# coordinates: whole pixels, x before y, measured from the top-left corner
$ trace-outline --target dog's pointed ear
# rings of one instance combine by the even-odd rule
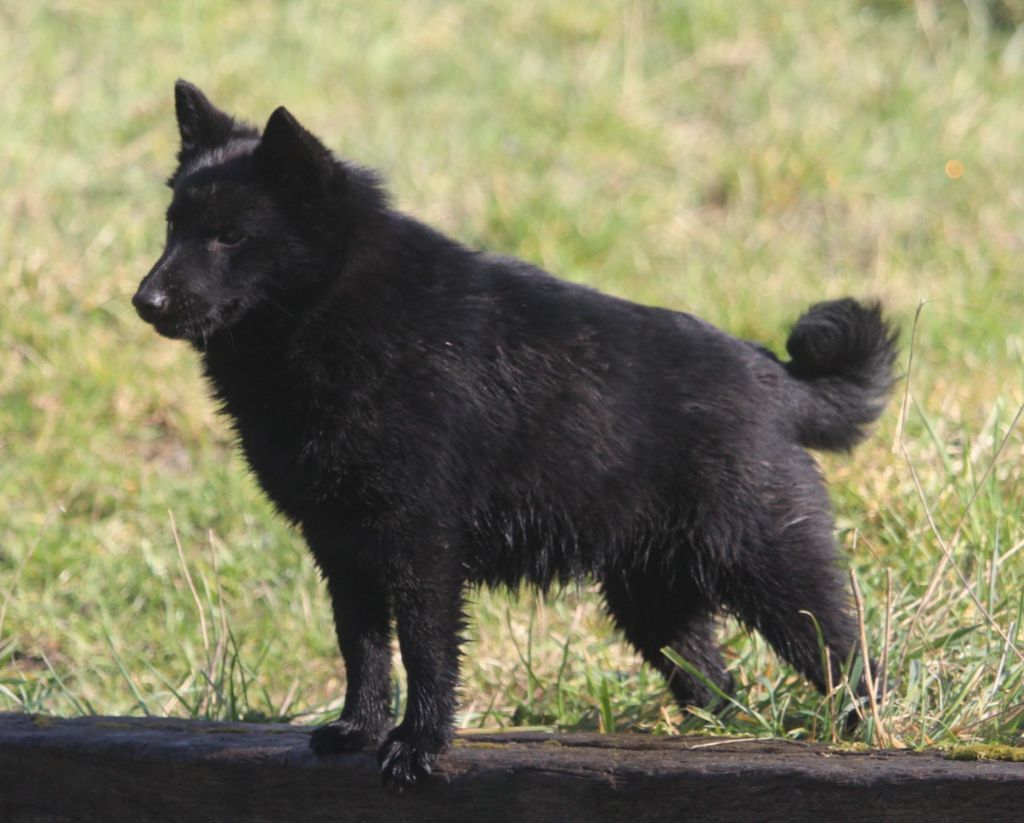
[[[312,134],[307,130],[283,107],[279,107],[270,116],[255,154],[256,165],[271,178],[289,188],[302,187],[317,187],[328,177],[333,168],[333,159],[330,151]]]
[[[213,105],[205,95],[194,85],[180,78],[175,85],[175,105],[181,141],[179,159],[184,160],[205,150],[209,150],[225,143],[235,130],[236,124],[233,118]]]

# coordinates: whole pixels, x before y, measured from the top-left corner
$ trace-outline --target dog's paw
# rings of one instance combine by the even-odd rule
[[[341,752],[361,750],[373,748],[379,744],[384,734],[365,728],[347,720],[338,720],[319,727],[313,731],[309,743],[310,747],[316,755],[327,755]]]
[[[393,787],[399,790],[410,787],[431,774],[439,749],[425,744],[423,740],[407,733],[400,727],[392,731],[378,751],[378,763],[380,767],[383,785]]]

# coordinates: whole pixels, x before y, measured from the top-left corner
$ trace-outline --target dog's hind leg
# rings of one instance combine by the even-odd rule
[[[728,694],[733,690],[732,678],[725,668],[715,635],[712,608],[701,595],[690,587],[684,592],[674,592],[661,581],[653,582],[644,574],[616,570],[608,573],[602,580],[602,587],[609,613],[628,640],[638,651],[646,662],[663,675],[679,705],[711,706],[720,699],[716,689]],[[715,688],[710,688],[707,682],[677,666],[661,650],[668,646],[701,673]]]
[[[668,645],[673,651],[699,671],[713,686],[672,663],[670,673],[662,671],[676,700],[681,706],[692,705],[702,707],[714,706],[723,700],[719,692],[731,697],[735,687],[733,676],[725,668],[716,634],[716,625],[714,617],[710,612],[692,614],[677,631],[676,638]]]
[[[812,464],[806,472],[790,473],[788,482],[778,477],[780,492],[762,520],[766,525],[755,545],[748,546],[728,571],[722,593],[725,607],[750,627],[759,631],[776,651],[824,692],[840,682],[842,665],[857,650],[858,629],[850,608],[849,590],[840,567],[827,494]],[[829,649],[831,672],[826,671],[819,637]],[[854,690],[866,694],[863,683],[858,683]]]

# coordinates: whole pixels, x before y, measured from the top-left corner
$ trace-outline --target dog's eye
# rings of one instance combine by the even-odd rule
[[[225,246],[237,246],[245,239],[246,235],[239,229],[233,226],[226,226],[219,229],[216,238],[218,243]]]

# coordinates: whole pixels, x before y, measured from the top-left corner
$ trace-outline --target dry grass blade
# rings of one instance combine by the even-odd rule
[[[868,689],[869,704],[872,718],[874,722],[874,732],[880,744],[887,747],[892,747],[894,742],[885,727],[879,707],[876,694],[876,685],[872,669],[866,632],[864,603],[858,579],[854,570],[850,569],[850,576],[858,619],[859,635],[863,667],[863,676]]]
[[[200,623],[200,628],[204,651],[209,662],[210,658],[210,640],[203,605],[193,581],[182,547],[173,512],[168,509],[168,515],[174,542],[183,573],[196,607]]]
[[[883,633],[883,647],[881,659],[879,664],[881,677],[880,698],[883,709],[884,709],[888,694],[888,675],[892,620],[893,599],[892,582],[892,568],[886,568],[886,586],[885,619]]]

